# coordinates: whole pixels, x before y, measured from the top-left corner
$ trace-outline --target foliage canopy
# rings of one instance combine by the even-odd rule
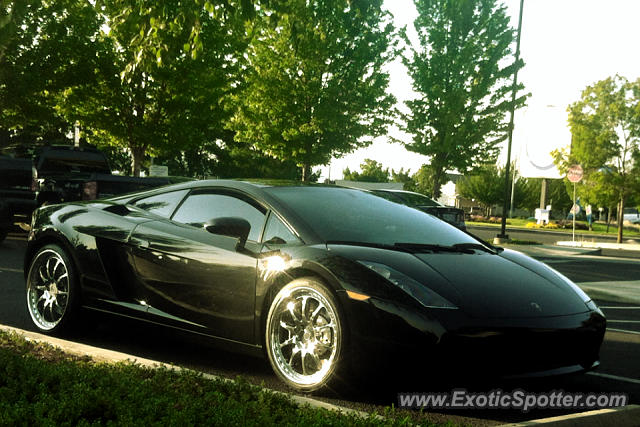
[[[326,164],[333,158],[370,144],[373,138],[384,133],[391,120],[388,113],[395,102],[394,97],[386,93],[389,77],[382,67],[393,54],[394,30],[388,13],[382,10],[382,0],[363,1],[329,0],[324,1],[288,0],[281,2],[285,10],[274,25],[265,11],[248,50],[244,86],[234,97],[234,114],[229,127],[236,132],[235,140],[249,144],[275,158],[293,161],[301,167],[303,180],[308,178],[311,166]]]
[[[431,157],[430,166],[423,172],[428,173],[433,184],[432,197],[439,198],[447,169],[464,173],[496,157],[499,143],[506,138],[508,127],[504,117],[511,107],[512,76],[524,63],[513,61],[511,47],[514,37],[504,5],[499,7],[496,0],[414,0],[418,13],[414,26],[418,36],[419,48],[409,48],[410,55],[403,59],[413,80],[413,88],[418,94],[416,99],[405,102],[409,112],[401,114],[405,131],[412,135],[412,141],[405,144],[408,150]],[[523,106],[525,97],[521,96],[515,100],[515,109]]]
[[[569,123],[572,135],[570,151],[558,150],[554,152],[555,161],[561,171],[566,172],[571,165],[580,164],[584,171],[583,181],[577,186],[579,194],[588,202],[601,206],[611,206],[616,200],[618,207],[618,243],[623,239],[623,209],[630,196],[640,189],[638,178],[639,164],[636,160],[640,157],[639,143],[640,139],[640,79],[632,83],[618,75],[597,82],[584,90],[580,99],[569,106]]]

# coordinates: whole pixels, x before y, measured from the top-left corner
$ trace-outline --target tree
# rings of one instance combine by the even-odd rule
[[[35,0],[4,0],[0,2],[0,62],[1,64],[6,50],[10,44],[15,38],[24,23],[24,19],[29,9],[35,5],[37,5],[42,2]]]
[[[562,179],[547,179],[547,188],[546,197],[547,201],[552,207],[552,211],[563,217],[566,215],[573,203],[565,184]],[[529,178],[524,181],[523,190],[524,194],[519,207],[532,211],[540,207],[540,197],[542,182],[542,178]]]
[[[270,19],[271,11],[262,10],[258,28],[247,53],[246,87],[234,96],[236,112],[229,124],[230,129],[236,131],[236,140],[250,145],[277,159],[293,161],[302,168],[302,180],[307,180],[312,166],[326,164],[333,158],[370,144],[373,138],[384,133],[391,120],[389,112],[395,101],[393,97],[385,92],[388,84],[388,74],[382,68],[393,53],[393,27],[388,13],[381,10],[382,0],[360,1],[336,0],[286,0],[281,3],[287,13],[281,13],[276,24]]]
[[[97,54],[92,60],[92,79],[84,84],[76,84],[68,89],[59,103],[61,111],[71,121],[79,121],[83,127],[87,140],[98,145],[113,145],[128,150],[133,160],[132,173],[138,176],[148,155],[159,155],[183,160],[197,156],[205,162],[208,158],[215,160],[215,153],[204,154],[207,148],[216,148],[221,138],[233,138],[224,128],[224,123],[230,114],[224,103],[238,79],[239,59],[245,47],[244,42],[232,30],[200,8],[198,40],[205,45],[198,55],[185,55],[184,48],[190,37],[190,31],[158,30],[157,36],[162,41],[163,51],[141,52],[136,42],[141,32],[135,24],[144,19],[146,9],[121,11],[119,1],[103,0],[99,11],[106,16],[109,23],[118,22],[107,32],[101,32],[95,39]],[[177,4],[174,9],[165,4],[165,13],[178,15],[180,10]],[[203,165],[196,167],[193,160],[191,169],[203,171]],[[144,57],[134,59],[139,54]]]
[[[389,168],[383,169],[383,164],[371,159],[365,159],[363,163],[360,166],[362,172],[360,173],[356,171],[350,171],[348,167],[343,170],[343,176],[345,180],[368,182],[377,182],[384,183],[389,182]]]
[[[409,170],[404,171],[404,168],[400,168],[400,170],[396,172],[395,170],[391,169],[391,182],[403,183],[403,189],[407,191],[416,191],[416,185],[415,181],[411,175]]]
[[[430,166],[422,172],[428,173],[433,187],[432,195],[435,199],[440,196],[447,169],[464,173],[484,162],[495,159],[499,143],[507,137],[508,124],[504,115],[513,108],[510,96],[513,75],[524,63],[511,60],[511,45],[514,40],[514,32],[509,26],[509,19],[503,6],[498,6],[497,0],[414,0],[418,13],[414,26],[418,35],[419,46],[410,48],[411,55],[403,59],[413,80],[413,88],[418,95],[417,99],[405,102],[410,112],[402,115],[404,130],[412,135],[412,141],[405,143],[406,149],[431,157]],[[515,100],[515,108],[523,107],[525,97],[521,96]]]
[[[506,169],[498,167],[496,164],[486,164],[476,170],[473,174],[465,176],[458,181],[456,185],[457,192],[462,196],[466,198],[478,201],[486,210],[488,214],[492,206],[504,203],[504,186]],[[514,201],[513,205],[528,208],[532,203],[533,194],[531,190],[532,186],[527,179],[516,176],[514,191]],[[511,168],[513,171],[514,164]]]
[[[66,136],[72,128],[72,124],[56,110],[57,98],[72,82],[84,81],[92,72],[89,60],[96,55],[92,42],[102,23],[94,10],[87,2],[79,0],[61,0],[53,2],[27,1],[9,2],[10,8],[6,9],[5,2],[0,7],[0,84],[0,136],[2,145],[20,145],[29,146],[46,143],[70,143]]]
[[[583,185],[578,185],[580,193],[586,195],[589,199],[605,204],[610,203],[614,197],[617,201],[618,223],[618,243],[622,242],[623,234],[623,209],[636,184],[638,165],[633,161],[638,152],[638,144],[640,136],[640,79],[633,83],[618,75],[597,82],[583,91],[581,99],[569,106],[569,123],[572,135],[570,151],[558,150],[554,152],[555,161],[561,171],[565,173],[572,164],[580,164],[584,172]]]
[[[179,2],[168,0],[97,0],[96,4],[102,9],[117,13],[109,13],[109,26],[118,32],[135,29],[136,33],[128,40],[127,49],[132,52],[121,75],[128,80],[131,74],[138,72],[148,72],[157,62],[162,63],[179,53],[190,56],[194,59],[208,46],[201,36],[203,28],[204,17],[218,23],[219,27],[238,41],[245,42],[245,26],[252,21],[258,8],[270,7],[276,11],[281,0],[261,0],[257,1],[237,0],[196,0]],[[182,40],[178,51],[167,40]],[[277,21],[277,15],[272,15],[270,20]]]

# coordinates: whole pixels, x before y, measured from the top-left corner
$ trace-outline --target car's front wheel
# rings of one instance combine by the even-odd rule
[[[339,307],[333,294],[318,280],[311,278],[301,278],[293,281],[281,289],[273,300],[267,317],[265,342],[267,355],[275,372],[286,384],[295,389],[307,392],[330,386],[336,381],[344,361],[345,347],[345,327]]]
[[[26,289],[27,305],[29,313],[35,325],[40,331],[53,334],[63,332],[70,329],[72,319],[76,313],[77,286],[75,273],[71,259],[59,245],[49,244],[40,249],[32,259],[27,276]]]

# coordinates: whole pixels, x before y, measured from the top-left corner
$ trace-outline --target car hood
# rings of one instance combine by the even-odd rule
[[[491,318],[515,318],[556,316],[580,313],[588,310],[582,298],[561,278],[550,269],[537,261],[512,251],[506,251],[498,255],[485,253],[479,254],[438,253],[418,254],[414,255],[446,279],[460,296],[459,307],[472,317]]]

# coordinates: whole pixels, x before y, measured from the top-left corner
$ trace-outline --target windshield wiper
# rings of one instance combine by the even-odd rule
[[[473,249],[462,246],[454,245],[448,246],[433,244],[409,243],[395,243],[394,246],[398,248],[410,251],[415,253],[424,252],[431,252],[435,253],[440,252],[444,252],[463,253],[472,254],[474,253]]]
[[[454,247],[468,249],[476,249],[484,251],[493,254],[497,254],[498,252],[497,250],[488,246],[482,245],[484,244],[476,243],[469,242],[467,243],[460,243],[452,245]]]
[[[331,244],[340,245],[355,246],[359,246],[375,248],[391,250],[401,250],[407,252],[409,250],[387,244],[370,242],[350,241],[345,241],[333,240],[331,241],[326,241],[327,245]]]

